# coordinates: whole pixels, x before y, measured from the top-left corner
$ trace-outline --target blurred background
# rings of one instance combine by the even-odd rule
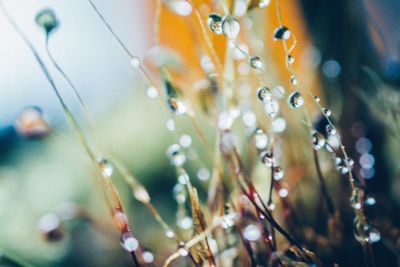
[[[68,126],[59,103],[29,50],[0,12],[0,255],[5,254],[0,266],[14,266],[7,258],[18,258],[37,266],[129,266],[130,260],[121,247],[101,194],[94,181],[91,163]],[[363,0],[347,1],[290,0],[281,2],[284,22],[297,36],[299,44],[295,51],[296,67],[304,84],[320,95],[323,101],[332,111],[346,147],[356,163],[355,171],[365,182],[366,191],[373,204],[367,208],[367,215],[380,231],[384,241],[374,245],[375,256],[383,267],[399,265],[400,231],[400,136],[398,116],[400,109],[400,2],[395,0]],[[88,2],[79,0],[34,1],[22,0],[2,1],[47,63],[66,101],[80,122],[84,123],[79,107],[66,83],[51,65],[45,51],[45,35],[33,19],[42,8],[52,8],[60,21],[60,27],[52,34],[50,45],[53,55],[74,82],[95,118],[98,133],[109,149],[122,160],[149,191],[156,207],[172,226],[175,222],[177,206],[173,196],[173,189],[176,182],[175,174],[165,155],[166,148],[175,140],[166,126],[169,114],[147,87],[145,82],[96,15]],[[96,5],[133,54],[150,61],[153,44],[154,2],[146,0],[95,0]],[[163,9],[160,25],[160,40],[169,58],[179,66],[173,74],[178,79],[185,94],[192,96],[200,72],[191,27],[195,27],[192,13],[180,15],[168,8],[168,3],[182,0],[169,0]],[[328,181],[336,205],[342,209],[344,244],[331,250],[318,251],[318,244],[309,244],[329,267],[335,262],[342,266],[363,266],[362,249],[352,237],[352,217],[348,202],[350,192],[347,182],[326,167]],[[134,199],[122,178],[117,176],[115,181],[124,201],[133,231],[140,241],[150,247],[158,267],[175,248],[175,243],[167,238],[146,209]],[[265,41],[264,50],[271,68],[271,79],[284,86],[285,69],[281,45],[272,42],[272,33],[277,24],[273,4],[267,8],[251,10],[251,19],[261,23],[255,26]],[[308,180],[289,197],[293,204],[304,211],[303,224],[316,232],[320,231],[315,198],[306,196],[316,179],[306,176]],[[205,199],[211,165],[203,154],[201,141],[193,136],[188,152],[201,159],[203,165],[194,160],[188,165],[189,172],[195,177],[201,198]],[[286,151],[293,161],[302,157],[295,149],[298,136],[304,136],[304,126],[298,123],[286,137],[290,145]],[[218,1],[194,1],[203,15],[211,12]],[[188,120],[178,119],[181,135],[195,136]],[[214,37],[214,43],[222,60],[224,42]],[[213,127],[205,122],[203,126],[208,138],[213,139]],[[33,119],[40,127],[32,134],[26,125]],[[316,128],[324,121],[314,112],[313,117]],[[56,226],[57,231],[46,232],[48,226]],[[190,263],[181,261],[176,264],[183,267]],[[158,74],[149,66],[152,77]],[[247,19],[242,18],[238,21],[244,25]],[[288,118],[287,125],[297,120]]]

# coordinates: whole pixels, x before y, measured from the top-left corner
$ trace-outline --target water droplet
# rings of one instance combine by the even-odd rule
[[[158,97],[158,92],[156,88],[152,86],[151,86],[149,87],[148,87],[146,92],[149,98],[154,98]]]
[[[314,96],[314,98],[315,102],[319,103],[320,101],[320,97],[318,96]]]
[[[354,188],[356,189],[353,189],[352,194],[350,200],[351,205],[354,209],[358,210],[361,209],[362,206],[360,202],[360,193],[358,188]]]
[[[167,232],[165,233],[168,238],[173,238],[175,235],[173,231],[169,229],[170,230],[165,231]]]
[[[22,136],[28,138],[38,138],[46,136],[50,132],[50,128],[47,122],[43,117],[43,111],[38,107],[34,106],[30,106],[23,109],[19,115],[15,123],[15,128],[18,133]]]
[[[255,226],[251,224],[244,229],[243,234],[244,238],[250,241],[256,241],[261,237],[261,233],[259,229]]]
[[[257,128],[255,132],[254,139],[255,137],[255,145],[257,149],[265,149],[267,147],[268,141],[268,137],[261,129]]]
[[[335,135],[336,133],[336,129],[333,125],[329,124],[327,125],[326,126],[326,131],[328,135]]]
[[[181,146],[186,148],[190,147],[192,143],[192,139],[189,135],[185,134],[183,135],[179,138],[179,142]]]
[[[136,57],[132,57],[130,61],[131,65],[135,68],[138,68],[140,66],[141,62],[139,58],[135,56]]]
[[[146,263],[152,263],[154,261],[154,257],[153,253],[152,253],[149,251],[144,251],[142,254],[143,261]]]
[[[297,109],[298,108],[304,104],[304,99],[300,92],[296,91],[289,96],[288,101],[289,107],[293,109]]]
[[[240,25],[236,20],[236,19],[231,16],[228,16],[224,18],[222,24],[222,30],[225,36],[230,39],[233,40],[235,40],[238,35],[240,31]]]
[[[281,188],[278,192],[279,196],[283,198],[287,197],[289,192],[288,193],[288,189],[284,188]]]
[[[222,16],[216,13],[210,13],[208,17],[208,24],[212,32],[219,35],[223,33],[222,26],[222,20],[223,22]]]
[[[180,256],[184,257],[188,255],[189,253],[189,251],[185,248],[180,248],[178,251],[178,252],[180,255]]]
[[[268,101],[267,101],[264,106],[265,112],[272,118],[273,118],[278,114],[279,110],[279,102],[277,100],[273,99],[272,99]]]
[[[376,204],[376,199],[373,197],[367,197],[365,201],[365,204],[369,206],[372,206]]]
[[[292,55],[288,55],[287,60],[289,64],[293,64],[295,60],[295,59]]]
[[[356,239],[356,240],[362,244],[370,243],[370,244],[374,243],[379,242],[381,238],[381,234],[378,230],[371,226],[365,217],[356,216],[355,220],[354,221],[354,235]]]
[[[175,123],[173,119],[171,119],[166,122],[166,126],[169,131],[175,131]]]
[[[59,217],[55,214],[47,214],[43,216],[39,220],[38,224],[38,228],[41,233],[46,240],[46,241],[53,242],[59,241],[64,237],[64,233],[62,228],[61,225],[61,221]]]
[[[266,7],[270,4],[271,0],[259,0],[259,2],[258,6],[261,8],[262,8]]]
[[[132,252],[136,250],[139,246],[139,244],[136,238],[134,238],[132,234],[130,232],[126,232],[121,235],[121,244],[124,249],[129,252]]]
[[[35,20],[38,25],[42,27],[43,27],[47,34],[54,30],[59,26],[59,22],[56,16],[54,11],[50,9],[46,8],[46,9],[41,10],[36,16]]]
[[[107,159],[103,158],[102,158],[98,160],[98,165],[101,172],[102,176],[107,177],[111,177],[113,173],[113,166]]]
[[[268,167],[272,167],[273,163],[273,155],[271,151],[267,150],[260,152],[260,158],[263,164],[264,164]]]
[[[207,181],[210,177],[210,171],[206,168],[200,168],[197,173],[197,177],[201,180],[203,181]]]
[[[332,111],[327,108],[323,108],[322,111],[324,115],[328,117],[331,116],[332,113],[330,112]]]
[[[172,144],[167,150],[167,155],[170,160],[171,165],[176,166],[181,166],[185,163],[186,159],[186,156],[182,153],[179,145],[177,144]]]
[[[317,150],[318,150],[324,147],[326,142],[324,136],[316,131],[313,131],[312,136],[312,144],[314,149]]]
[[[173,11],[174,11],[179,15],[183,16],[187,16],[191,14],[192,12],[192,8],[191,4],[187,1],[183,0],[177,0],[172,2],[172,7]]]
[[[352,168],[354,165],[354,160],[351,158],[348,157],[344,159],[344,162],[349,169],[353,169]]]
[[[276,208],[276,205],[272,202],[267,205],[268,209],[272,211],[273,210]]]
[[[284,175],[284,171],[278,166],[274,166],[276,167],[273,167],[273,179],[277,181],[281,180],[282,179]]]
[[[290,38],[291,34],[290,30],[286,27],[284,26],[283,26],[276,28],[276,29],[274,33],[274,40],[280,39],[282,40],[286,40]]]
[[[254,56],[250,58],[249,61],[250,66],[254,69],[261,69],[263,67],[263,63],[261,59],[259,57],[255,56]]]
[[[279,133],[283,132],[285,130],[286,126],[286,120],[284,118],[280,117],[281,118],[277,118],[272,121],[272,128],[274,132]]]
[[[270,100],[271,100],[271,93],[269,88],[265,86],[258,88],[257,95],[260,101],[264,102],[264,103]]]
[[[181,115],[186,113],[187,109],[185,103],[181,100],[175,97],[169,97],[167,103],[168,101],[168,105],[172,111],[178,115]]]
[[[294,76],[291,76],[290,81],[292,85],[297,85],[298,84],[298,80],[297,80],[296,76],[292,75]]]

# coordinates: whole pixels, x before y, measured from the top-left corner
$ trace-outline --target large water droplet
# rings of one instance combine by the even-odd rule
[[[357,241],[361,243],[362,244],[371,243],[369,244],[375,243],[380,241],[381,237],[381,235],[379,231],[370,225],[370,224],[365,217],[360,217],[359,215],[355,217],[354,224],[354,235]]]
[[[257,95],[259,99],[260,100],[265,103],[266,102],[270,100],[271,100],[271,93],[269,88],[265,86],[258,88]]]
[[[274,33],[274,40],[280,39],[282,40],[286,40],[290,38],[291,34],[290,30],[286,27],[284,26],[283,26],[276,28],[276,29]]]
[[[222,30],[225,36],[230,39],[233,40],[235,40],[238,35],[240,31],[240,25],[236,20],[236,19],[230,16],[228,16],[224,18],[222,24]]]
[[[261,59],[259,57],[255,56],[254,56],[250,58],[249,61],[250,66],[254,69],[261,69],[263,67],[263,63]]]
[[[326,141],[325,140],[324,136],[316,131],[313,131],[311,138],[312,138],[312,144],[314,149],[317,150],[318,150],[325,146]]]
[[[208,24],[210,28],[214,33],[219,35],[223,33],[222,28],[222,23],[223,19],[222,16],[216,13],[210,13],[208,17]]]
[[[333,125],[329,124],[327,125],[326,126],[326,131],[328,135],[335,135],[336,133],[336,129]]]
[[[298,108],[304,104],[304,99],[300,92],[296,91],[289,96],[288,101],[289,106],[293,109],[297,109]]]

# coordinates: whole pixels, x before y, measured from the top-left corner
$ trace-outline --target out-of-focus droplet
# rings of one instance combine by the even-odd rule
[[[186,217],[183,218],[178,221],[178,226],[183,229],[187,230],[191,228],[193,224],[193,222],[191,218],[186,216]]]
[[[229,131],[224,131],[222,135],[221,140],[220,147],[222,152],[227,155],[234,149],[235,145],[235,137],[233,133]]]
[[[293,64],[295,60],[295,59],[292,55],[288,55],[287,60],[289,64]]]
[[[121,245],[126,251],[131,252],[135,251],[139,246],[138,240],[129,232],[126,232],[121,235]]]
[[[135,56],[133,57],[132,57],[130,61],[131,65],[135,68],[138,68],[140,66],[141,62],[139,58]]]
[[[209,180],[210,176],[211,175],[209,170],[206,168],[200,168],[197,172],[197,176],[200,180],[205,181]]]
[[[300,92],[299,91],[295,91],[289,96],[288,101],[289,107],[293,109],[296,109],[300,107],[304,104],[304,99]]]
[[[167,155],[170,161],[171,165],[176,166],[176,167],[181,166],[185,163],[186,159],[186,157],[181,151],[181,149],[179,145],[177,144],[172,144],[167,150]]]
[[[255,135],[254,136],[255,140],[255,144],[256,148],[261,150],[266,148],[268,144],[268,137],[261,129],[257,128],[255,131]]]
[[[165,235],[169,238],[173,238],[175,235],[173,231],[169,229],[169,230],[166,231]]]
[[[275,119],[272,122],[272,130],[277,133],[280,133],[284,131],[286,127],[286,120],[284,118],[280,117]]]
[[[180,255],[180,256],[184,257],[188,255],[189,253],[189,252],[185,247],[184,249],[183,247],[179,249],[178,252]]]
[[[265,103],[264,108],[265,112],[272,118],[273,118],[278,114],[279,110],[279,102],[273,98]]]
[[[259,0],[258,6],[261,8],[267,7],[271,2],[271,0]]]
[[[166,122],[166,126],[169,131],[175,131],[176,127],[175,129],[175,121],[172,119],[171,119]]]
[[[228,38],[232,40],[235,40],[237,37],[240,31],[240,25],[237,21],[236,19],[231,16],[228,16],[224,18],[222,24],[222,30],[225,36]]]
[[[330,110],[327,108],[323,108],[322,111],[325,116],[330,117],[332,113],[331,110]]]
[[[222,16],[216,13],[210,13],[208,17],[208,24],[212,32],[219,35],[223,33],[222,26],[223,19]]]
[[[286,198],[287,197],[289,192],[288,193],[288,189],[284,188],[282,188],[278,191],[278,195],[283,198]]]
[[[183,135],[179,138],[179,142],[181,146],[187,148],[191,146],[192,142],[192,137],[191,139],[190,135],[185,134]]]
[[[143,261],[146,263],[152,263],[154,261],[154,257],[153,253],[152,253],[149,251],[144,251],[142,254]]]
[[[284,171],[278,166],[274,166],[273,169],[273,173],[272,171],[273,177],[273,179],[277,181],[281,180],[282,179],[284,175]]]
[[[250,224],[244,229],[243,234],[244,238],[250,241],[256,241],[261,237],[261,233],[259,229],[259,228],[254,225]]]
[[[50,128],[46,121],[43,117],[43,113],[40,108],[33,106],[29,106],[31,107],[24,108],[19,115],[15,123],[15,128],[18,133],[22,136],[28,138],[39,138],[44,136],[48,134],[50,130]]]
[[[190,1],[182,0],[175,0],[171,2],[171,4],[172,10],[179,15],[183,16],[187,16],[191,14],[192,12],[192,5],[188,2]]]
[[[271,100],[271,96],[270,89],[268,87],[264,86],[259,88],[258,87],[257,95],[260,101],[264,102],[264,103],[270,100]]]
[[[329,124],[327,125],[326,126],[326,131],[328,135],[335,135],[336,133],[336,129],[333,125]]]
[[[179,183],[178,183],[174,186],[173,191],[173,193],[176,201],[180,204],[184,203],[186,200],[186,193],[185,193],[183,185]]]
[[[263,67],[263,63],[261,59],[259,57],[255,56],[254,56],[250,58],[249,61],[250,66],[254,69],[261,69]]]
[[[290,30],[286,27],[284,26],[283,26],[276,28],[276,29],[274,33],[274,40],[280,39],[282,40],[286,40],[290,38],[291,34]]]
[[[326,142],[324,136],[316,131],[313,131],[312,134],[311,139],[312,137],[312,144],[314,149],[317,150],[318,150],[324,147]]]
[[[290,81],[292,85],[297,85],[298,83],[297,77],[293,75],[292,77],[291,75]]]
[[[126,214],[122,212],[116,212],[114,215],[114,219],[115,223],[120,230],[122,231],[126,229],[128,225],[128,218]]]
[[[107,159],[103,158],[102,158],[98,160],[98,165],[100,170],[103,177],[111,177],[113,173],[113,166]]]
[[[42,27],[43,27],[47,34],[48,34],[54,30],[59,26],[59,22],[56,16],[54,11],[50,9],[46,8],[46,9],[41,10],[36,16],[35,20],[38,25]]]
[[[148,97],[150,98],[154,98],[158,97],[158,92],[156,88],[152,86],[148,87],[146,92]]]
[[[52,242],[59,241],[64,237],[64,232],[61,226],[61,222],[59,217],[57,215],[53,214],[47,214],[43,216],[39,220],[38,224],[38,228],[41,233],[47,242],[48,241]]]
[[[372,206],[376,204],[376,199],[373,197],[367,197],[365,200],[365,204],[369,206]]]

